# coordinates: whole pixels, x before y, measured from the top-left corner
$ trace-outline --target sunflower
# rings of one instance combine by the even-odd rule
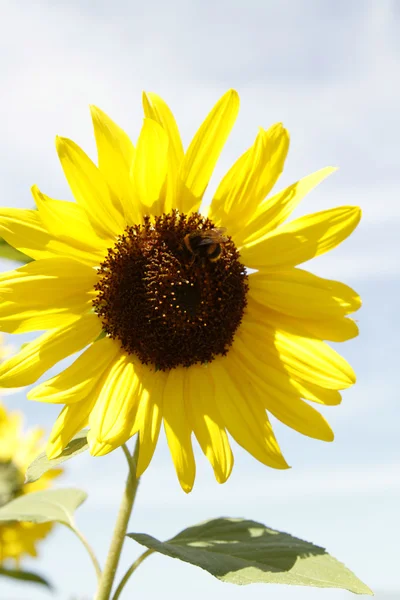
[[[61,470],[50,471],[44,474],[40,480],[24,485],[25,474],[28,466],[43,448],[41,442],[44,432],[39,428],[34,428],[28,434],[22,432],[22,415],[17,412],[8,414],[4,406],[0,404],[0,507],[14,499],[24,494],[49,488],[52,480],[60,474]],[[18,566],[23,555],[27,554],[33,557],[37,555],[36,547],[37,543],[48,535],[52,528],[52,523],[35,524],[28,522],[14,522],[0,523],[0,566],[12,559]]]
[[[182,489],[190,492],[196,476],[192,441],[193,434],[213,468],[218,483],[228,480],[234,462],[228,435],[258,460],[274,469],[288,468],[270,424],[269,413],[296,431],[313,438],[331,442],[334,434],[325,419],[308,402],[334,406],[342,401],[339,391],[355,383],[354,371],[325,341],[344,341],[357,335],[357,325],[346,316],[359,308],[361,299],[352,289],[339,282],[320,278],[297,266],[337,246],[354,230],[360,219],[359,207],[343,206],[283,223],[304,196],[335,169],[327,167],[270,196],[271,191],[282,171],[290,140],[282,124],[259,130],[253,145],[237,160],[221,182],[208,209],[199,210],[205,190],[238,113],[239,95],[231,89],[217,102],[184,152],[176,122],[166,103],[154,93],[143,94],[144,122],[135,148],[125,132],[97,107],[91,107],[98,157],[98,167],[71,139],[56,138],[57,153],[76,202],[50,199],[35,186],[31,188],[38,210],[0,209],[0,236],[35,261],[0,276],[0,329],[13,333],[48,330],[0,368],[0,386],[30,385],[58,361],[84,349],[69,367],[30,391],[29,399],[64,405],[48,440],[47,454],[55,458],[78,431],[89,425],[88,442],[92,456],[105,455],[138,433],[140,442],[137,475],[144,473],[152,458],[163,422],[169,448]]]

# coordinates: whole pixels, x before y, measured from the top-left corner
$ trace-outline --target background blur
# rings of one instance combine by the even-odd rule
[[[223,172],[252,143],[258,128],[282,120],[291,133],[292,145],[278,189],[326,165],[337,165],[341,169],[304,200],[294,216],[343,204],[361,204],[364,215],[358,231],[338,249],[306,266],[317,274],[346,281],[360,292],[365,305],[358,315],[361,337],[339,347],[358,373],[358,385],[344,394],[343,404],[325,411],[336,433],[335,444],[323,444],[276,424],[278,438],[292,471],[271,471],[235,447],[235,467],[229,482],[219,487],[205,458],[198,452],[198,474],[193,492],[187,496],[179,488],[164,438],[141,485],[130,531],[148,532],[162,540],[201,520],[223,515],[249,517],[326,547],[374,590],[378,600],[400,600],[399,552],[400,454],[398,429],[400,413],[397,378],[399,339],[398,317],[400,200],[399,195],[400,3],[395,0],[337,0],[333,2],[306,0],[173,0],[94,2],[87,0],[41,1],[1,0],[0,69],[1,73],[0,116],[0,203],[7,206],[32,207],[29,187],[36,182],[45,193],[56,198],[71,199],[54,149],[55,134],[71,137],[95,157],[88,103],[95,103],[135,137],[141,127],[141,90],[155,91],[165,98],[174,111],[186,144],[214,103],[231,86],[241,95],[241,113],[206,194],[210,199]],[[340,600],[351,596],[343,591],[256,585],[241,588],[222,583],[196,568],[165,557],[152,556],[135,574],[123,598],[219,599],[225,593],[232,600],[299,600],[312,599]],[[78,522],[104,561],[126,472],[122,451],[98,460],[82,455],[67,464],[67,474],[59,485],[83,487],[91,496],[78,513]],[[54,534],[41,548],[39,561],[26,560],[25,567],[49,575],[57,587],[56,600],[91,599],[95,583],[91,565],[79,543],[68,530],[58,525]],[[26,401],[24,393],[4,399],[8,407],[22,408],[28,425],[42,424],[49,429],[59,410],[54,406]],[[48,591],[0,580],[0,597],[9,600],[44,600],[51,597]],[[142,549],[128,539],[121,564],[122,574]],[[28,338],[15,336],[10,340],[16,347]],[[2,270],[13,266],[2,261]]]

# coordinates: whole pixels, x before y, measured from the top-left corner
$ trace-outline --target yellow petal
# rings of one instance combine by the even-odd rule
[[[273,328],[277,328],[289,331],[303,337],[309,337],[321,340],[326,340],[340,342],[356,337],[359,333],[357,324],[351,319],[347,317],[316,319],[302,319],[271,310],[254,300],[251,294],[249,294],[248,301],[247,310],[252,319],[268,325]]]
[[[97,236],[88,219],[85,212],[77,203],[52,199],[41,192],[35,184],[31,189],[39,214],[42,223],[49,233],[59,240],[80,250],[94,254],[101,260],[107,251],[107,246],[105,240]]]
[[[139,205],[134,203],[134,193],[130,176],[135,154],[134,147],[128,135],[101,110],[94,106],[90,106],[97,148],[99,169],[111,189],[113,202],[118,211],[124,214],[128,223],[133,224],[140,221],[141,214]]]
[[[131,425],[141,397],[141,372],[139,360],[130,356],[118,354],[109,368],[106,376],[100,387],[97,398],[89,419],[89,424],[93,437],[100,442],[105,442],[117,446],[130,439]]]
[[[359,332],[358,326],[356,322],[349,318],[339,318],[341,319],[318,320],[305,320],[300,323],[298,321],[297,325],[303,330],[304,334],[318,339],[336,342],[344,342],[358,336]]]
[[[56,256],[63,256],[77,259],[84,264],[95,265],[99,264],[99,252],[94,253],[87,250],[78,249],[77,244],[73,246],[57,239],[48,233],[42,222],[38,211],[34,210],[4,208],[0,208],[0,236],[4,238],[8,243],[30,257],[37,260],[47,258],[52,258]]]
[[[253,390],[241,381],[241,371],[237,372],[237,367],[232,367],[231,351],[226,359],[215,359],[210,365],[210,371],[215,387],[215,396],[217,408],[228,431],[236,441],[240,445],[262,463],[277,469],[286,469],[288,465],[283,457],[266,413],[257,397],[253,394]],[[238,379],[234,379],[237,375]]]
[[[259,243],[243,247],[240,252],[242,260],[248,267],[256,269],[268,269],[276,267],[291,266],[297,265],[334,248],[350,235],[359,223],[361,216],[360,208],[348,206],[329,210],[302,217],[280,227]]]
[[[333,441],[333,433],[328,423],[321,414],[301,399],[294,388],[291,394],[288,390],[283,391],[278,387],[273,385],[265,372],[265,362],[258,359],[257,353],[252,350],[251,346],[243,344],[236,344],[236,354],[238,358],[236,367],[242,371],[241,376],[243,380],[243,385],[249,385],[258,390],[259,397],[264,407],[282,422],[291,428],[307,436],[326,441]]]
[[[229,229],[229,233],[236,239],[246,227],[248,222],[252,219],[259,205],[275,184],[282,172],[289,145],[289,136],[287,130],[283,128],[282,123],[274,124],[268,131],[260,129],[253,146],[236,162],[220,184],[210,207],[210,218],[218,224],[222,223]]]
[[[132,176],[137,196],[143,207],[145,213],[157,216],[163,213],[164,207],[164,201],[163,190],[167,173],[168,157],[168,138],[166,133],[162,127],[156,122],[146,117],[138,140],[136,153],[132,171]]]
[[[268,234],[279,226],[287,219],[303,198],[321,182],[337,169],[332,167],[327,167],[316,172],[304,178],[286,188],[282,191],[269,198],[259,205],[257,211],[250,216],[251,221],[241,228],[238,228],[234,235],[236,245],[249,245],[255,242],[261,242]]]
[[[91,344],[71,365],[59,374],[37,386],[28,393],[28,399],[44,402],[68,404],[79,402],[88,397],[116,357],[120,352],[119,344],[113,340],[106,337]]]
[[[46,371],[59,361],[83,348],[92,341],[100,334],[102,326],[99,318],[94,314],[87,314],[80,319],[63,327],[48,332],[25,345],[20,352],[4,362],[0,365],[0,387],[19,387],[32,384]]]
[[[104,456],[114,450],[115,446],[106,442],[101,442],[96,439],[92,431],[89,430],[87,440],[89,447],[89,451],[91,455],[95,457]]]
[[[172,152],[172,159],[177,169],[182,161],[184,154],[182,143],[177,125],[173,115],[166,103],[156,93],[143,92],[142,100],[145,116],[157,122],[166,131],[169,141],[169,145]]]
[[[145,367],[147,373],[143,382],[143,390],[138,409],[134,419],[130,433],[130,437],[139,431],[140,439],[138,460],[136,473],[137,477],[141,476],[147,468],[151,461],[155,450],[159,435],[162,418],[163,398],[163,392],[167,377],[166,373],[162,371],[156,372]]]
[[[239,96],[234,90],[230,90],[221,97],[198,130],[188,148],[181,166],[180,177],[183,183],[182,198],[183,205],[179,208],[184,212],[189,212],[198,208],[218,159],[235,121],[239,110]]]
[[[218,483],[224,483],[230,475],[233,465],[233,456],[223,422],[216,406],[214,386],[207,366],[196,366],[189,367],[187,374],[187,392],[189,413],[195,435],[203,452],[211,463]]]
[[[89,414],[93,403],[91,398],[76,405],[65,406],[62,410],[52,428],[46,448],[46,454],[49,459],[53,459],[60,455],[71,439],[76,434],[87,426]]]
[[[58,154],[66,178],[77,202],[83,209],[97,234],[110,242],[110,246],[116,236],[122,233],[126,225],[123,216],[114,206],[110,190],[103,175],[82,149],[69,139],[57,137],[56,146]]]
[[[176,368],[169,371],[164,390],[164,407],[163,412],[164,424],[167,440],[171,455],[180,484],[183,490],[187,493],[191,491],[194,483],[196,468],[191,440],[191,430],[188,418],[184,392],[184,383],[186,370],[182,368]]]
[[[340,404],[342,400],[341,394],[336,390],[326,389],[310,382],[300,381],[291,378],[290,381],[291,385],[296,389],[301,397],[319,404],[330,406],[334,406]]]
[[[262,271],[249,275],[249,296],[262,306],[297,318],[314,320],[334,318],[339,318],[359,309],[361,305],[361,299],[353,289],[339,282],[318,277],[304,270],[293,268],[288,268],[274,271]]]
[[[235,337],[234,344],[232,348],[233,354],[233,358],[240,356],[240,362],[236,361],[240,372],[240,364],[247,365],[249,377],[251,379],[251,373],[257,368],[260,372],[263,378],[271,388],[278,390],[288,398],[293,397],[301,397],[321,404],[332,405],[340,404],[341,400],[340,394],[337,390],[327,389],[305,380],[292,371],[288,373],[283,362],[280,362],[275,355],[275,361],[269,358],[265,358],[257,353],[252,351],[253,345],[247,346],[243,343],[242,334]],[[247,343],[250,343],[246,336]]]
[[[79,301],[73,304],[69,301],[67,305],[47,307],[41,302],[34,305],[21,307],[20,303],[8,302],[0,302],[0,330],[4,332],[17,334],[49,329],[64,326],[77,320],[84,314],[91,310],[92,306],[91,300]]]
[[[260,391],[260,396],[263,400],[264,407],[284,424],[304,435],[324,441],[333,441],[334,437],[333,432],[325,418],[315,409],[299,398],[286,396],[277,389],[270,386],[262,378],[257,376],[262,372],[257,370],[257,374],[251,374],[254,378],[254,384]]]
[[[14,302],[24,307],[34,307],[40,305],[48,306],[73,305],[77,303],[87,301],[94,292],[94,287],[98,280],[96,270],[71,258],[57,257],[31,262],[13,271],[7,272],[0,275],[0,297],[8,302]]]
[[[169,143],[168,148],[168,154],[167,169],[165,185],[164,211],[169,212],[176,208],[183,211],[183,206],[179,198],[178,175],[180,166],[184,156],[182,144],[178,128],[174,118],[169,108],[163,100],[155,94],[151,93],[143,93],[143,104],[145,116],[156,122],[163,128],[167,135]]]
[[[263,361],[279,368],[282,366],[289,374],[328,389],[346,389],[355,383],[355,374],[349,364],[336,352],[325,343],[316,339],[311,339],[287,330],[275,328],[270,324],[252,321],[248,318],[243,322],[237,335],[249,348],[253,348],[255,355],[261,357]]]

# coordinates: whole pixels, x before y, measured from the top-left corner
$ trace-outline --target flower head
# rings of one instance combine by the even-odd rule
[[[35,428],[26,433],[22,432],[22,415],[17,412],[7,413],[4,406],[0,404],[0,507],[24,494],[45,489],[51,485],[51,481],[61,473],[60,469],[47,472],[38,481],[30,483],[24,485],[25,474],[28,466],[42,449],[43,430]],[[32,556],[37,556],[36,544],[48,535],[52,528],[52,523],[37,524],[29,522],[13,522],[0,523],[0,565],[9,561],[13,561],[18,565],[25,554]]]
[[[91,108],[98,154],[98,166],[71,140],[57,137],[57,151],[75,202],[53,200],[33,186],[37,210],[1,209],[0,235],[35,261],[0,277],[0,329],[14,333],[48,329],[0,368],[0,386],[30,385],[58,361],[84,349],[70,367],[30,391],[30,399],[64,405],[51,433],[47,448],[48,457],[57,457],[74,434],[88,425],[90,453],[97,456],[110,452],[137,433],[140,439],[138,475],[142,474],[151,461],[163,422],[172,458],[183,490],[191,490],[195,476],[192,433],[210,462],[220,483],[229,477],[234,462],[228,434],[263,464],[282,470],[287,467],[268,418],[269,412],[293,429],[313,438],[330,441],[334,438],[328,423],[308,402],[334,406],[342,400],[339,391],[355,383],[354,371],[324,340],[344,341],[357,335],[357,325],[346,316],[360,307],[360,297],[346,285],[313,275],[297,266],[337,246],[354,230],[361,216],[358,207],[344,206],[283,223],[303,197],[335,169],[325,168],[270,196],[282,171],[289,146],[289,135],[280,123],[259,131],[253,145],[237,160],[220,184],[207,212],[199,210],[206,187],[238,112],[239,98],[232,89],[218,101],[184,152],[175,119],[164,101],[155,94],[143,94],[145,119],[135,148],[125,132],[99,109]]]

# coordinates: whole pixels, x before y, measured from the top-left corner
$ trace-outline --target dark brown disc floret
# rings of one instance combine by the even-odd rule
[[[226,355],[244,313],[248,288],[245,267],[239,261],[239,254],[229,235],[220,237],[212,222],[196,213],[189,216],[174,211],[151,220],[147,216],[142,224],[127,228],[114,247],[108,250],[108,254],[98,271],[100,279],[96,286],[97,295],[93,303],[95,312],[101,318],[104,330],[112,338],[119,340],[123,349],[129,354],[136,354],[142,363],[154,365],[156,369],[167,370],[180,366],[187,367],[196,363],[210,362],[218,355]]]

